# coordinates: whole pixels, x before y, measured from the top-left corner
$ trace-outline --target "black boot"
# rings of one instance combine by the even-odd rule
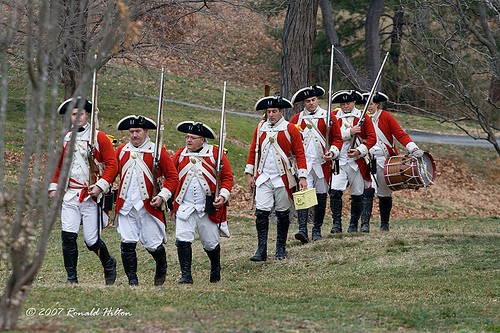
[[[177,251],[181,272],[181,277],[178,282],[181,284],[192,284],[193,282],[191,273],[192,257],[192,250],[190,242],[184,242],[176,240]]]
[[[373,204],[373,200],[375,191],[374,187],[369,189],[365,189],[364,191],[363,200],[363,208],[361,216],[361,226],[360,231],[364,233],[369,233],[370,229],[370,221],[372,213]]]
[[[347,232],[349,233],[353,233],[358,231],[358,224],[361,214],[363,207],[363,195],[351,195],[351,211],[350,222],[349,227]]]
[[[209,258],[211,263],[210,276],[210,282],[213,283],[219,282],[221,278],[220,271],[221,271],[220,260],[220,244],[219,244],[211,251],[205,250]]]
[[[308,243],[309,242],[307,226],[308,220],[308,215],[309,209],[300,209],[302,210],[297,210],[298,220],[299,229],[297,233],[295,235],[295,239],[299,240],[302,244]]]
[[[100,239],[96,243],[91,246],[87,245],[88,249],[96,254],[99,258],[104,269],[105,283],[107,285],[114,285],[116,278],[116,262],[115,258],[110,255],[105,243]]]
[[[312,230],[312,240],[315,241],[320,240],[322,239],[321,230],[326,210],[327,194],[325,193],[316,194],[318,203],[315,207],[314,214],[314,222]]]
[[[157,250],[153,251],[147,250],[151,254],[155,261],[156,265],[154,280],[154,284],[155,286],[159,286],[164,284],[166,278],[167,268],[166,253],[163,244],[161,244],[155,249]]]
[[[121,256],[124,269],[126,275],[128,279],[130,286],[138,286],[137,269],[137,262],[136,247],[136,243],[127,243],[121,242]]]
[[[330,190],[330,205],[333,222],[333,225],[330,232],[333,233],[342,233],[342,198],[343,192],[339,190]]]
[[[276,259],[281,260],[285,259],[287,257],[286,244],[288,234],[289,224],[290,224],[289,217],[289,210],[284,211],[276,211],[277,223],[277,234],[276,247],[276,251],[275,255]]]
[[[64,265],[65,269],[67,273],[67,283],[72,284],[78,284],[77,273],[78,251],[77,241],[76,243],[78,234],[62,231],[61,233],[62,245],[62,249]]]
[[[383,231],[388,232],[390,228],[389,229],[389,224],[390,216],[392,208],[392,197],[379,197],[379,205],[380,217],[381,221],[380,230]]]
[[[255,213],[256,219],[256,224],[258,243],[258,247],[254,255],[249,259],[252,261],[267,261],[267,243],[269,224],[269,216],[270,212],[257,209]]]

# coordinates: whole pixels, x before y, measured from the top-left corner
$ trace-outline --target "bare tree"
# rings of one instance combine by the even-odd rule
[[[8,56],[24,51],[25,57],[22,72],[26,73],[26,79],[29,92],[26,99],[25,135],[23,155],[18,170],[16,189],[4,187],[0,188],[0,205],[1,219],[0,246],[2,250],[2,263],[10,267],[4,271],[9,271],[0,301],[0,330],[9,330],[16,326],[21,309],[27,297],[33,281],[42,264],[51,230],[56,220],[62,199],[63,189],[61,184],[57,190],[55,199],[50,202],[47,191],[58,159],[46,158],[56,152],[56,156],[61,154],[62,146],[56,146],[57,139],[61,140],[69,125],[69,113],[65,118],[65,122],[59,131],[56,108],[61,98],[57,95],[62,62],[68,45],[74,36],[69,30],[61,27],[78,26],[77,15],[61,23],[61,14],[68,2],[55,0],[43,1],[10,1],[3,4],[1,26],[11,28],[2,37],[1,59],[3,73],[7,72]],[[128,31],[129,8],[121,1],[108,3],[106,22],[88,48],[92,53],[99,54],[96,61],[93,56],[86,57],[82,67],[81,80],[75,88],[75,95],[83,95],[87,92],[92,72],[109,54],[119,38]],[[18,45],[8,45],[17,31],[13,29],[18,22],[23,29],[23,49]],[[2,116],[0,125],[5,126],[5,111],[7,103],[7,93],[1,93]],[[66,158],[61,171],[61,177],[67,177],[71,156],[70,152]],[[76,10],[87,10],[76,6]],[[2,150],[5,142],[1,141]]]
[[[13,41],[19,20],[18,21],[19,14],[17,8],[12,8],[2,1],[0,4],[0,19],[2,35],[0,37],[0,75],[1,79],[0,90],[0,158],[0,184],[0,193],[2,193],[4,189],[4,161],[3,157],[5,152],[4,148],[5,142],[5,127],[7,104],[7,99],[8,93],[7,89],[8,83],[8,66],[7,53]]]
[[[283,97],[290,98],[294,92],[310,83],[312,70],[311,66],[312,60],[312,51],[316,35],[318,0],[290,0],[284,25],[282,40],[282,56],[281,93]],[[290,110],[286,110],[284,115],[287,120],[297,111]]]
[[[415,8],[407,14],[426,12],[425,19],[415,20],[408,27],[407,34],[410,43],[405,50],[405,66],[408,76],[413,79],[402,90],[401,101],[405,104],[398,106],[444,122],[452,123],[471,137],[491,142],[500,156],[500,147],[496,137],[500,128],[500,102],[498,98],[500,71],[500,53],[496,40],[500,32],[499,2],[483,1],[470,2],[461,0],[450,0],[438,3],[428,2],[417,2]]]

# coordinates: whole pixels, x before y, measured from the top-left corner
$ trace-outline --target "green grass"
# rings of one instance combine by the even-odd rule
[[[297,225],[292,225],[288,243],[289,258],[283,262],[274,260],[275,225],[271,224],[269,243],[269,261],[257,264],[248,260],[255,249],[254,225],[252,219],[231,217],[232,239],[222,239],[222,281],[218,284],[208,283],[209,261],[199,242],[194,242],[193,286],[177,285],[180,274],[173,240],[167,243],[169,269],[165,286],[153,287],[154,262],[146,250],[138,247],[140,287],[130,288],[123,273],[119,255],[119,237],[113,228],[104,230],[103,237],[113,255],[117,256],[119,277],[115,286],[105,287],[97,258],[80,244],[79,275],[80,285],[65,286],[58,228],[53,231],[43,268],[38,275],[24,309],[35,308],[39,314],[42,309],[62,308],[61,313],[54,316],[20,316],[20,328],[28,330],[44,325],[47,330],[61,332],[107,331],[108,326],[120,332],[153,331],[158,328],[182,332],[345,332],[497,332],[500,328],[498,270],[500,266],[499,223],[495,218],[472,218],[457,220],[438,219],[394,221],[392,231],[386,235],[375,230],[369,235],[326,236],[323,241],[302,245],[291,237]],[[84,317],[68,317],[69,312],[87,313],[94,309],[99,315]],[[104,315],[104,310],[113,308],[131,316]],[[171,222],[167,227],[169,236],[174,234]]]
[[[268,251],[270,259],[262,264],[247,260],[255,252],[256,232],[251,212],[236,211],[230,207],[230,226],[233,238],[222,240],[222,281],[217,284],[209,284],[209,261],[197,239],[193,246],[193,285],[185,286],[177,283],[180,274],[174,242],[174,224],[168,223],[167,261],[169,265],[166,283],[160,287],[153,287],[154,261],[145,249],[138,245],[139,288],[129,288],[121,266],[119,237],[114,227],[103,230],[103,238],[118,261],[118,279],[115,286],[105,287],[97,257],[85,248],[80,233],[79,242],[79,285],[66,286],[60,243],[60,227],[58,223],[52,232],[44,264],[35,281],[20,316],[19,330],[33,332],[337,332],[500,332],[499,278],[500,226],[498,218],[473,216],[459,219],[402,219],[393,221],[390,233],[379,233],[376,217],[369,235],[340,235],[334,237],[328,234],[331,219],[325,220],[323,241],[302,245],[292,237],[298,226],[291,224],[288,241],[289,258],[283,261],[273,260],[276,238],[275,223],[271,223]],[[99,72],[99,101],[101,130],[127,141],[127,133],[119,133],[115,127],[118,120],[130,114],[141,114],[156,119],[159,72],[109,66]],[[164,98],[197,104],[212,108],[220,108],[223,82],[203,82],[195,79],[166,75]],[[243,186],[243,170],[256,119],[228,114],[228,130],[227,149],[237,184]],[[218,133],[219,113],[166,102],[164,143],[168,149],[175,150],[184,144],[183,135],[175,130],[175,124],[185,120],[204,121]],[[463,159],[478,177],[486,177],[495,156],[491,149],[422,144],[422,148],[431,152],[438,158]],[[9,87],[9,104],[7,146],[8,151],[22,151],[24,85],[16,75]],[[251,113],[255,102],[262,94],[260,90],[236,86],[229,82],[226,109]],[[450,209],[437,200],[426,199],[424,206],[447,213]],[[0,285],[4,284],[10,268],[5,261],[0,261]],[[414,129],[425,129],[428,124],[413,118],[409,121]],[[44,313],[44,309],[57,309],[56,314]],[[27,316],[26,310],[35,309],[35,316]],[[16,166],[9,164],[7,168],[11,174]]]

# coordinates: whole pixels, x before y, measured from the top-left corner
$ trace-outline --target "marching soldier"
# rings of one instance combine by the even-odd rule
[[[307,164],[307,178],[308,188],[315,188],[318,203],[314,209],[314,219],[312,231],[312,240],[314,241],[322,239],[321,230],[326,210],[328,187],[332,170],[332,159],[338,158],[343,142],[339,127],[337,121],[332,121],[329,127],[327,123],[327,110],[322,109],[318,104],[318,97],[325,94],[325,90],[319,86],[309,86],[301,89],[294,94],[291,100],[292,104],[302,102],[303,110],[292,117],[290,122],[297,125],[302,134],[302,139],[304,147]],[[298,216],[299,231],[295,234],[295,238],[303,243],[309,243],[307,226],[308,216],[308,209],[297,210]],[[326,142],[327,135],[326,134],[328,128],[330,130],[329,141],[331,142]],[[335,119],[334,115],[331,119]]]
[[[116,260],[110,255],[105,243],[100,237],[100,231],[103,225],[107,225],[108,215],[102,211],[102,207],[96,201],[109,190],[117,170],[117,163],[112,144],[104,132],[96,130],[94,155],[95,159],[103,169],[100,177],[95,184],[90,185],[89,144],[91,140],[91,127],[87,120],[92,111],[92,104],[84,98],[79,97],[67,99],[58,108],[58,114],[65,114],[70,106],[75,106],[71,110],[71,122],[78,126],[71,165],[69,172],[69,179],[60,179],[60,172],[65,154],[70,149],[69,145],[72,134],[70,130],[64,138],[63,150],[49,189],[49,197],[54,198],[58,184],[61,181],[67,184],[62,203],[61,211],[62,233],[61,231],[62,249],[65,269],[67,273],[67,282],[71,284],[78,283],[77,271],[78,249],[77,240],[80,224],[82,224],[84,241],[88,249],[98,256],[104,269],[105,285],[113,285],[116,279]]]
[[[177,130],[185,134],[186,146],[181,148],[174,154],[173,161],[179,174],[180,184],[174,198],[174,211],[176,223],[176,243],[181,273],[180,284],[192,284],[193,280],[191,272],[192,256],[192,242],[194,241],[196,228],[203,247],[209,258],[211,265],[209,278],[211,283],[217,283],[221,280],[220,252],[220,235],[229,237],[227,229],[222,228],[226,220],[226,206],[229,200],[233,182],[233,177],[230,164],[224,152],[217,146],[209,144],[207,139],[215,139],[215,133],[210,127],[202,123],[190,121],[185,121],[177,124]],[[216,165],[218,154],[222,154],[222,167],[220,173],[220,190],[218,196],[214,197],[217,184]]]
[[[131,115],[120,120],[117,125],[117,130],[129,130],[129,142],[118,147],[116,151],[120,181],[117,196],[115,212],[116,220],[116,228],[121,237],[121,254],[124,270],[128,278],[129,285],[134,286],[138,285],[136,245],[139,240],[155,260],[156,266],[154,281],[154,285],[162,285],[165,280],[167,268],[166,253],[164,245],[167,241],[165,227],[165,216],[163,208],[176,190],[178,183],[178,175],[175,167],[165,147],[161,147],[158,176],[161,180],[161,186],[158,193],[153,193],[154,185],[158,179],[154,179],[153,173],[155,144],[149,139],[148,130],[154,130],[158,128],[153,120],[143,116]]]
[[[256,127],[247,160],[245,171],[247,182],[252,190],[255,185],[256,217],[256,225],[258,240],[258,248],[250,260],[255,261],[267,261],[267,241],[269,225],[269,215],[274,206],[277,218],[276,259],[281,260],[287,257],[286,244],[289,226],[289,213],[292,193],[297,185],[297,177],[299,190],[307,189],[307,167],[301,135],[297,128],[283,118],[283,109],[292,107],[291,102],[280,96],[269,96],[258,100],[255,106],[255,110],[266,110],[267,120]],[[295,162],[298,170],[295,169]]]
[[[349,233],[358,231],[358,222],[362,212],[363,206],[363,195],[364,189],[370,186],[371,179],[368,165],[365,159],[369,150],[376,142],[376,137],[374,128],[371,119],[367,114],[363,116],[361,111],[355,107],[355,103],[361,102],[363,97],[360,93],[354,90],[341,90],[332,95],[332,103],[339,103],[340,108],[334,111],[344,140],[339,159],[340,170],[338,174],[332,176],[330,195],[330,205],[332,213],[333,223],[331,233],[342,233],[342,196],[348,185],[349,185],[351,196],[351,211],[350,222],[348,230]],[[358,125],[362,117],[364,119],[361,126]]]
[[[392,205],[392,191],[387,185],[384,178],[384,165],[387,157],[399,155],[394,139],[398,140],[407,149],[409,154],[416,157],[421,157],[424,152],[416,145],[405,131],[401,127],[395,118],[389,112],[384,110],[380,107],[382,103],[389,100],[388,96],[380,92],[376,92],[372,99],[372,104],[367,107],[373,122],[377,138],[377,143],[369,150],[372,157],[372,163],[376,163],[376,174],[373,175],[375,182],[375,188],[372,187],[365,189],[364,196],[363,212],[361,216],[361,232],[369,232],[369,226],[373,205],[373,199],[375,192],[379,200],[379,209],[381,222],[380,231],[389,231],[389,222]],[[363,102],[366,103],[370,93],[363,93]]]

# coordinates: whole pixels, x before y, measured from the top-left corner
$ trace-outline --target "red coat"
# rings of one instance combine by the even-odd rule
[[[178,175],[175,166],[166,149],[162,146],[160,155],[159,172],[158,177],[164,176],[162,182],[164,188],[168,189],[170,193],[174,193],[178,184]],[[127,143],[117,148],[116,153],[116,157],[118,161],[118,169],[120,177],[120,183],[116,202],[115,213],[118,214],[124,204],[124,199],[120,197],[125,176],[124,172],[132,171],[131,169],[127,170],[124,170],[124,166],[131,157],[131,152],[126,149],[124,151],[124,147],[131,144]],[[148,177],[144,177],[148,198],[143,200],[144,206],[148,213],[157,218],[165,224],[165,221],[162,210],[151,206],[150,202],[153,197],[153,184]],[[150,142],[146,152],[143,153],[143,161],[152,173],[153,165],[154,144]]]
[[[227,191],[231,192],[233,184],[233,173],[228,159],[225,153],[223,153],[221,161],[222,165],[222,169],[220,175],[220,184],[219,189],[226,189]],[[202,164],[206,171],[216,180],[216,165],[219,154],[219,147],[212,145],[207,145],[208,151],[210,151],[210,146],[213,150],[211,156],[200,157],[204,160]],[[184,147],[183,147],[176,151],[173,157],[173,162],[176,167],[178,173],[180,173],[187,164],[191,163],[189,156],[182,156],[183,151],[184,152],[188,150]],[[213,213],[208,216],[211,221],[215,223],[219,223],[227,221],[227,205],[224,205],[214,213]],[[176,199],[181,192],[181,191],[185,190],[184,185],[186,178],[186,173],[180,179],[179,185],[174,197],[174,209],[172,213],[175,213],[179,207],[179,204]],[[214,195],[216,188],[216,184],[204,174],[203,175],[209,187],[212,195]]]
[[[388,151],[390,156],[395,156],[399,154],[396,146],[394,143],[394,137],[404,146],[413,141],[408,134],[402,129],[400,125],[390,112],[383,110],[381,110],[377,120],[376,120],[378,128],[380,129],[391,145],[392,146],[385,145]]]
[[[97,139],[95,143],[94,155],[97,162],[104,164],[104,169],[100,179],[105,180],[108,184],[112,184],[118,169],[117,165],[117,161],[114,154],[114,150],[113,146],[111,142],[104,132],[100,131],[97,131]],[[68,132],[65,137],[65,140],[62,153],[59,158],[58,164],[52,179],[52,184],[58,184],[61,169],[71,136],[71,132]],[[89,178],[83,183],[88,187],[89,182]]]
[[[362,140],[368,151],[372,147],[376,144],[377,140],[375,131],[372,120],[368,114],[365,114],[364,120],[359,136]],[[364,179],[367,181],[371,181],[369,166],[366,162],[364,158],[357,158],[356,162]],[[338,118],[337,121],[340,128],[343,125],[342,118]],[[356,117],[353,121],[353,126],[357,125],[360,119]],[[339,113],[340,109],[332,110],[336,116]]]
[[[335,114],[331,111],[331,122],[329,142],[329,146],[336,146],[340,153],[343,143],[342,135],[338,124],[335,120]],[[326,115],[318,119],[317,127],[319,131],[323,136],[324,139],[326,139],[326,132],[327,128],[326,123]],[[325,161],[322,165],[323,174],[325,175],[325,179],[328,184],[331,174],[332,161]],[[301,112],[309,112],[307,111],[301,111],[293,116],[289,122],[293,124],[298,124],[300,117]],[[299,125],[302,130],[306,128],[307,124],[306,119],[302,119]],[[326,147],[323,146],[323,153],[325,153]],[[317,112],[321,112],[320,111],[319,107]]]
[[[294,124],[290,123],[283,119],[286,124],[276,125],[277,126],[284,126],[285,130],[279,131],[277,135],[277,142],[288,159],[289,161],[293,154],[295,160],[299,177],[307,177],[307,170],[306,157],[305,157],[301,134]],[[262,145],[267,136],[267,132],[262,129],[270,123],[266,122],[260,122],[258,126],[255,128],[253,138],[247,160],[247,167],[244,172],[252,174],[256,165],[256,154],[255,150],[257,145],[257,140],[259,143],[258,156],[261,156],[262,152]],[[290,196],[293,194],[293,188],[291,188],[286,173],[281,177]],[[281,159],[282,166],[286,169],[288,168],[286,162]],[[257,178],[261,174],[256,170],[255,173]],[[257,138],[258,132],[260,133],[259,139]]]

